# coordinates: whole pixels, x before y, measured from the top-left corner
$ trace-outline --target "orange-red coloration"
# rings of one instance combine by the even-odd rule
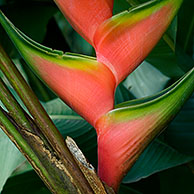
[[[138,66],[145,58],[153,48],[159,40],[168,26],[171,19],[172,5],[166,5],[159,10],[148,17],[135,23],[131,23],[127,24],[127,22],[116,25],[113,21],[113,25],[110,25],[112,18],[101,25],[97,30],[94,37],[94,42],[96,50],[97,56],[98,61],[103,63],[107,65],[111,69],[115,75],[118,84]]]
[[[63,14],[64,14],[66,18],[78,33],[83,37],[91,44],[93,45],[93,36],[98,26],[103,22],[112,16],[113,2],[113,0],[55,0],[56,3],[61,10]]]
[[[131,167],[134,163],[142,151],[146,146],[154,137],[153,132],[154,121],[156,120],[158,114],[152,114],[144,117],[128,121],[116,123],[109,118],[103,118],[99,120],[97,125],[98,137],[98,173],[101,179],[104,181],[116,191],[123,177]],[[158,131],[154,131],[154,135],[158,133]]]
[[[103,115],[112,109],[113,109],[114,98],[115,84],[115,79],[114,77],[107,67],[100,63],[98,63],[98,67],[93,70],[92,69],[88,70],[84,70],[69,68],[65,66],[59,66],[52,62],[37,56],[33,58],[35,66],[42,78],[66,103],[91,124],[95,127],[96,120]],[[84,69],[84,63],[83,66]]]

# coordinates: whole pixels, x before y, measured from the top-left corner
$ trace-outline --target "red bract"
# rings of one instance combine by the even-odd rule
[[[138,8],[128,11],[124,12],[109,19],[102,24],[97,30],[94,37],[94,42],[96,50],[97,56],[97,60],[107,65],[112,71],[115,75],[118,84],[142,62],[159,40],[165,31],[177,11],[177,1],[157,1],[148,3],[138,9]]]
[[[113,109],[114,98],[115,82],[115,78],[106,66],[100,63],[93,59],[87,59],[87,58],[64,55],[61,59],[57,61],[49,60],[47,55],[45,59],[38,56],[34,52],[34,55],[31,55],[32,59],[31,63],[36,70],[41,76],[44,81],[62,98],[65,102],[79,114],[83,116],[88,122],[94,126],[97,120],[103,115],[112,109]]]
[[[130,111],[128,109],[128,119],[126,118],[123,122],[122,119],[115,121],[114,112],[107,115],[99,120],[98,125],[98,158],[98,173],[102,180],[104,181],[116,191],[118,188],[121,181],[123,177],[132,166],[142,151],[152,139],[153,135],[157,134],[159,131],[154,131],[155,134],[152,134],[155,123],[159,118],[157,113],[153,114],[146,115],[135,119],[131,119]],[[123,110],[115,110],[116,113]],[[119,114],[122,115],[122,113]]]
[[[67,20],[68,20],[77,32],[91,44],[93,45],[93,37],[96,30],[99,25],[106,20],[112,16],[113,2],[113,0],[55,0],[56,3],[59,7],[62,12],[65,16]]]
[[[118,190],[119,184],[124,176],[132,166],[144,149],[167,125],[176,115],[184,103],[192,93],[194,90],[194,67],[193,69],[177,82],[165,90],[154,96],[122,103],[115,109],[106,114],[98,120],[97,124],[98,144],[98,172],[101,179],[116,190]]]

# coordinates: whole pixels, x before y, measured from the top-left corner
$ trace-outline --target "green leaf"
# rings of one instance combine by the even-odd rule
[[[169,78],[163,74],[158,70],[147,62],[145,60],[138,68],[127,77],[123,83],[125,87],[129,89],[132,94],[137,98],[139,98],[147,96],[152,95],[164,89],[167,84],[169,80]]]
[[[123,83],[121,83],[121,85],[120,83],[116,89],[115,96],[115,104],[119,104],[120,103],[131,100],[135,98],[133,94],[125,87]]]
[[[55,99],[51,101],[50,101],[47,103],[43,104],[44,107],[48,114],[64,137],[68,135],[68,136],[72,136],[74,138],[78,137],[86,133],[90,130],[91,130],[92,126],[88,123],[81,117],[77,114],[71,109],[63,102],[59,99]]]
[[[25,161],[25,159],[18,149],[15,146],[4,133],[0,128],[0,131],[0,169],[0,193],[6,181],[11,175],[14,170]]]
[[[158,69],[164,74],[169,77],[174,78],[176,78],[181,76],[185,73],[184,72],[177,64],[177,59],[175,54],[169,46],[165,41],[164,39],[161,39],[157,45],[148,56],[146,59],[146,61],[147,61]]]
[[[194,58],[191,56],[184,52],[183,48],[182,48],[178,45],[177,44],[176,50],[177,60],[179,65],[184,72],[186,72],[194,66]]]
[[[177,32],[177,16],[176,16],[169,27],[168,28],[165,34],[164,33],[164,37],[163,37],[168,44],[168,46],[170,46],[173,52],[174,51],[175,51],[176,42]],[[165,39],[166,38],[168,39]]]
[[[164,143],[156,139],[156,140],[151,143],[144,151],[140,156],[136,163],[134,165],[126,176],[123,181],[125,183],[129,183],[137,181],[143,178],[145,178],[157,172],[171,168],[191,161],[194,159],[194,157],[188,156],[180,153],[176,150]]]
[[[194,92],[193,95],[191,97],[184,106],[183,108],[171,124],[170,124],[165,133],[165,137],[167,141],[170,145],[174,147],[181,152],[187,154],[194,156],[194,118]]]
[[[27,160],[25,160],[19,167],[15,169],[11,176],[11,177],[19,175],[25,173],[29,171],[32,171],[33,169],[33,168]]]

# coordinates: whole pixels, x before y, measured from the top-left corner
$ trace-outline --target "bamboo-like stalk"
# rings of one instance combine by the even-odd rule
[[[39,101],[31,89],[27,84],[19,72],[10,59],[1,46],[0,47],[0,68],[16,91],[24,103],[33,118],[35,123],[42,133],[47,139],[49,143],[52,147],[56,153],[57,157],[52,155],[49,150],[44,150],[44,143],[42,140],[38,139],[39,137],[33,134],[28,131],[25,131],[27,136],[31,135],[30,136],[35,139],[39,141],[40,145],[43,145],[42,150],[47,152],[47,159],[53,160],[53,161],[59,163],[57,164],[66,175],[66,181],[67,185],[71,185],[78,193],[93,193],[92,189],[77,165],[71,154],[65,144],[63,138],[39,102]]]
[[[8,119],[8,114],[7,116],[5,112],[0,106],[0,126],[1,128],[12,141],[16,146],[23,154],[28,160],[31,164],[35,170],[44,181],[51,190],[53,190],[50,183],[49,185],[48,182],[51,181],[46,179],[50,176],[49,175],[48,173],[42,164],[39,159],[33,151],[32,149],[22,136],[18,131],[12,122]]]
[[[25,113],[19,104],[15,99],[12,94],[4,83],[0,77],[0,99],[5,106],[9,112],[10,115],[16,120],[17,120],[17,124],[22,128],[23,127],[28,129],[29,131],[31,128],[31,126],[28,119],[26,118]]]
[[[25,156],[31,164],[40,177],[45,183],[51,191],[52,193],[57,194],[73,193],[77,194],[81,192],[71,184],[67,179],[68,178],[65,173],[64,170],[65,167],[52,150],[47,147],[40,137],[30,131],[26,129],[20,129],[8,113],[6,113],[0,106],[0,126],[8,136],[15,144],[18,148]]]

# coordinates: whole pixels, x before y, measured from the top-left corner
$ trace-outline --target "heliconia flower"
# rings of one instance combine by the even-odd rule
[[[99,25],[106,20],[112,16],[113,4],[114,0],[54,0],[66,18],[78,33],[84,38],[91,44],[93,45],[93,37],[96,30]]]
[[[179,81],[172,86],[156,96],[139,100],[123,103],[113,110],[114,102],[114,94],[116,86],[130,73],[140,64],[159,40],[173,18],[181,4],[182,0],[171,0],[153,1],[117,15],[111,18],[113,4],[113,0],[82,0],[78,1],[56,0],[55,1],[71,23],[80,34],[93,45],[96,50],[97,55],[97,59],[87,56],[67,54],[47,48],[33,41],[13,26],[9,20],[0,11],[0,22],[25,60],[40,76],[67,104],[96,128],[98,139],[98,171],[100,178],[110,186],[117,190],[121,180],[144,149],[150,142],[176,114],[186,99],[194,89],[194,69]]]
[[[107,65],[112,71],[114,73],[117,80],[117,84],[119,83],[139,65],[145,58],[153,48],[159,40],[165,31],[175,15],[183,0],[164,0],[160,1],[154,0],[134,8],[128,11],[125,11],[107,20],[101,25],[98,27],[96,32],[94,36],[94,43],[96,51],[97,56],[97,60]]]
[[[0,21],[3,26],[18,49],[23,57],[27,62],[40,76],[67,104],[94,126],[97,119],[106,113],[113,108],[114,101],[115,81],[114,75],[112,73],[105,65],[96,61],[95,58],[85,56],[64,54],[62,52],[50,49],[43,46],[33,41],[23,34],[23,33],[16,29],[4,15],[1,11],[0,13]]]
[[[170,87],[158,94],[157,95],[145,98],[122,103],[115,109],[106,114],[98,120],[96,130],[97,128],[98,140],[98,171],[100,178],[116,191],[121,181],[124,176],[132,166],[144,149],[167,125],[171,121],[194,90],[194,67],[190,72]]]

